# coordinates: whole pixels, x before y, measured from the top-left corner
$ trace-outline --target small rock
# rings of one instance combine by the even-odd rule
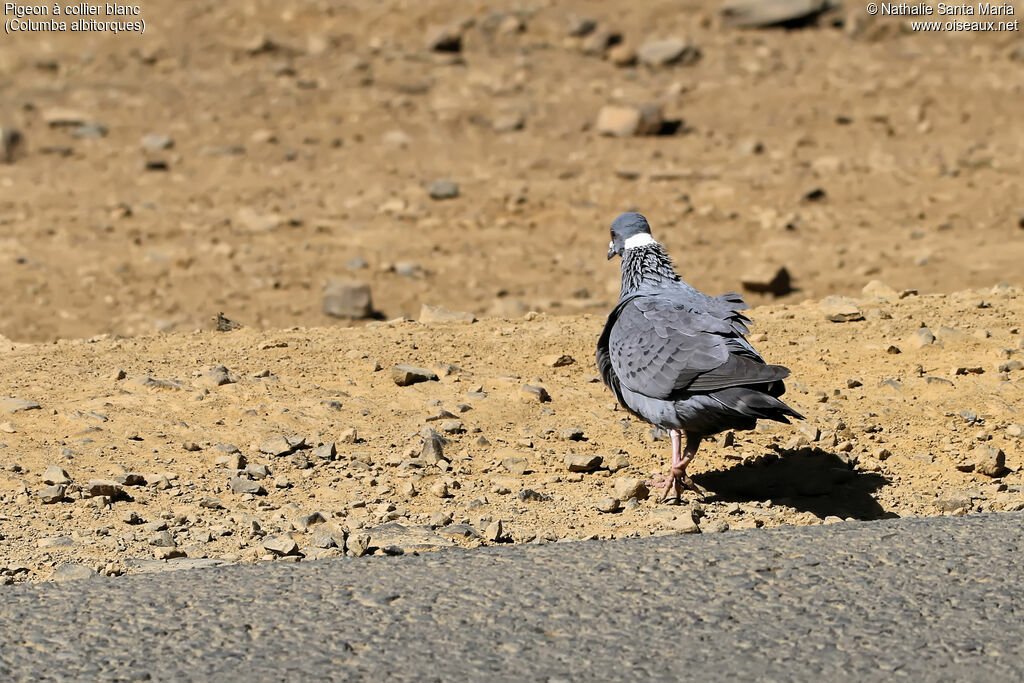
[[[522,501],[549,502],[552,500],[550,496],[543,494],[531,489],[522,489],[516,496],[517,499]]]
[[[639,500],[644,500],[649,496],[650,492],[646,484],[642,479],[627,477],[618,479],[613,483],[613,490],[617,498],[621,500],[628,500],[632,498]]]
[[[434,306],[427,304],[422,304],[419,316],[419,322],[424,324],[445,323],[472,323],[477,320],[473,314],[464,312],[454,311],[438,306]]]
[[[312,456],[324,460],[335,460],[337,453],[335,442],[329,442],[321,445],[312,450]]]
[[[129,525],[137,525],[144,524],[145,520],[139,515],[137,511],[127,511],[122,517],[122,522]]]
[[[748,291],[756,293],[770,293],[776,296],[782,296],[792,291],[790,274],[785,267],[766,266],[751,272],[741,278],[741,285]]]
[[[448,498],[450,495],[449,488],[446,482],[442,480],[437,480],[430,486],[429,491],[433,496],[440,498]]]
[[[148,151],[159,151],[173,148],[175,144],[173,138],[163,134],[155,133],[151,133],[142,137],[140,143],[143,148]]]
[[[200,499],[198,504],[201,508],[217,510],[225,509],[221,501],[218,498],[207,496]]]
[[[155,547],[175,547],[176,544],[170,531],[165,530],[159,532],[149,539],[148,544]]]
[[[654,135],[660,131],[664,122],[661,105],[655,104],[649,104],[641,106],[629,106],[609,105],[602,107],[598,114],[595,127],[598,133],[602,135],[618,137],[624,137]]]
[[[1006,427],[1005,431],[1008,436],[1016,437],[1018,438],[1024,436],[1024,426],[1019,424],[1013,423]]]
[[[461,52],[462,46],[462,36],[461,31],[458,27],[450,26],[438,26],[428,30],[426,42],[427,49],[435,52],[456,53]]]
[[[116,482],[109,480],[90,480],[83,491],[87,497],[107,497],[113,500],[122,497],[124,494],[123,487]]]
[[[584,441],[585,439],[584,431],[578,427],[564,429],[559,432],[559,436],[562,440],[575,441]]]
[[[323,292],[322,307],[323,314],[334,317],[358,319],[372,317],[373,311],[370,285],[362,282],[337,279],[332,279],[326,285]]]
[[[597,22],[594,18],[573,16],[570,19],[567,34],[571,37],[584,37],[592,33],[597,27]]]
[[[293,522],[296,529],[301,532],[306,532],[311,528],[317,525],[325,523],[327,521],[323,514],[319,512],[315,512],[299,517]]]
[[[577,361],[570,355],[566,354],[554,354],[545,356],[540,360],[545,366],[552,367],[565,367],[573,364]]]
[[[260,444],[259,449],[261,453],[277,457],[288,455],[305,445],[305,439],[297,436],[288,437],[282,436],[277,436],[269,439]]]
[[[513,456],[502,458],[501,463],[502,467],[511,474],[518,476],[523,476],[528,470],[528,462],[525,458]]]
[[[567,468],[571,472],[591,472],[601,467],[603,456],[597,455],[570,454],[564,457],[564,462]]]
[[[236,494],[241,494],[264,495],[266,492],[262,486],[257,482],[244,477],[235,476],[230,478],[229,482],[229,486],[232,492]]]
[[[947,344],[954,344],[961,343],[967,340],[967,335],[963,331],[947,326],[940,326],[935,333],[935,337],[940,341]]]
[[[198,385],[210,388],[214,388],[228,384],[236,383],[238,380],[225,366],[221,365],[210,368],[199,377]]]
[[[52,465],[47,468],[43,475],[43,482],[47,484],[56,485],[63,485],[71,483],[71,479],[66,471],[62,468],[56,465]]]
[[[873,297],[879,299],[895,299],[899,298],[899,293],[894,289],[879,280],[872,280],[862,288],[862,293],[866,296]]]
[[[18,156],[23,146],[24,137],[20,130],[3,125],[0,129],[0,163],[5,163],[9,164],[14,162]]]
[[[262,544],[263,548],[277,556],[281,557],[298,555],[299,551],[297,543],[290,536],[270,536],[265,539]]]
[[[650,67],[662,67],[672,65],[692,65],[699,61],[701,54],[700,49],[691,43],[678,38],[665,39],[649,41],[641,45],[637,50],[637,56],[640,62]]]
[[[931,344],[935,341],[935,337],[927,327],[922,327],[915,330],[907,339],[907,344],[913,348],[920,349]]]
[[[214,460],[215,467],[234,470],[240,470],[246,468],[246,460],[243,454],[237,452],[220,456]]]
[[[623,43],[614,46],[609,49],[607,53],[607,57],[610,62],[617,67],[632,67],[637,63],[638,59],[636,50],[630,46]]]
[[[854,300],[839,296],[829,296],[820,302],[819,307],[824,314],[826,319],[832,322],[848,322],[864,320],[864,317],[857,304]]]
[[[71,580],[77,580],[94,578],[99,576],[96,571],[83,565],[68,563],[64,563],[59,565],[56,569],[50,576],[50,580],[59,582]]]
[[[600,513],[612,513],[617,512],[620,508],[620,501],[618,498],[610,497],[598,501],[595,507]]]
[[[604,458],[604,466],[611,472],[616,472],[628,468],[630,465],[630,461],[628,455],[619,453]]]
[[[15,413],[32,410],[38,410],[42,408],[39,403],[34,401],[21,399],[13,397],[0,397],[0,412]]]
[[[484,540],[491,542],[501,542],[504,538],[504,532],[502,520],[496,520],[492,522],[485,528],[483,536]]]
[[[510,112],[496,117],[491,124],[492,130],[499,133],[504,133],[522,130],[525,126],[525,116],[519,112]]]
[[[428,193],[431,199],[438,200],[444,200],[457,198],[460,193],[458,184],[450,180],[439,180],[432,182],[428,189]]]
[[[551,397],[544,387],[527,384],[520,389],[520,397],[524,402],[533,403],[533,402],[546,403],[551,401]]]
[[[53,504],[62,501],[64,497],[66,489],[64,485],[50,485],[38,491],[37,494],[44,504]]]
[[[409,386],[418,383],[429,381],[438,381],[439,379],[437,374],[430,370],[413,366],[408,364],[399,364],[394,366],[392,373],[392,378],[396,385],[401,386]]]
[[[765,28],[775,26],[798,25],[812,21],[819,15],[835,6],[832,0],[726,0],[721,9],[723,20],[728,25],[744,28]]]
[[[975,471],[989,477],[1000,477],[1006,472],[1005,461],[1005,455],[1003,451],[995,447],[986,445],[978,445],[972,451],[972,457]]]

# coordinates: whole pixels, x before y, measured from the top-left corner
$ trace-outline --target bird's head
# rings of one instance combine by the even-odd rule
[[[608,254],[608,260],[617,255],[622,256],[627,249],[654,243],[654,239],[651,236],[650,227],[645,217],[638,213],[631,212],[622,214],[615,219],[610,227],[611,239]]]

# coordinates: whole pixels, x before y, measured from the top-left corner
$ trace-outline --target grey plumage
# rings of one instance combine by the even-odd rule
[[[697,439],[729,429],[752,429],[759,418],[788,423],[790,417],[802,419],[801,415],[777,398],[786,391],[782,380],[790,374],[786,367],[767,364],[745,338],[750,320],[739,312],[748,308],[739,295],[731,293],[711,298],[680,280],[662,246],[652,239],[647,221],[638,214],[623,214],[613,224],[609,256],[622,255],[622,284],[619,301],[609,316],[597,348],[597,362],[603,379],[623,407],[639,418],[666,429],[677,430]]]

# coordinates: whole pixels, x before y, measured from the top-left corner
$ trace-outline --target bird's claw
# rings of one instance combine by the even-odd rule
[[[665,489],[665,493],[660,502],[667,502],[674,494],[675,502],[681,502],[682,494],[684,489],[692,491],[698,494],[703,501],[706,491],[700,487],[686,474],[685,469],[679,468],[671,468],[670,473],[659,480],[655,481],[648,481],[647,485]]]

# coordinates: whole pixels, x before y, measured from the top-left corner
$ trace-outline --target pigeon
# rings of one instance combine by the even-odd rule
[[[778,399],[785,391],[783,380],[791,374],[787,367],[767,364],[745,337],[751,321],[740,312],[750,307],[735,292],[711,297],[692,287],[676,274],[672,261],[662,245],[655,241],[646,218],[638,213],[624,213],[612,223],[608,257],[621,256],[621,287],[618,303],[610,313],[597,345],[596,359],[603,381],[628,413],[670,432],[673,455],[668,476],[650,484],[665,489],[664,502],[674,494],[678,503],[684,488],[702,493],[685,471],[695,456],[702,439],[723,431],[753,429],[760,418],[790,424],[789,418],[803,419],[802,415]],[[680,445],[685,435],[685,449]]]

